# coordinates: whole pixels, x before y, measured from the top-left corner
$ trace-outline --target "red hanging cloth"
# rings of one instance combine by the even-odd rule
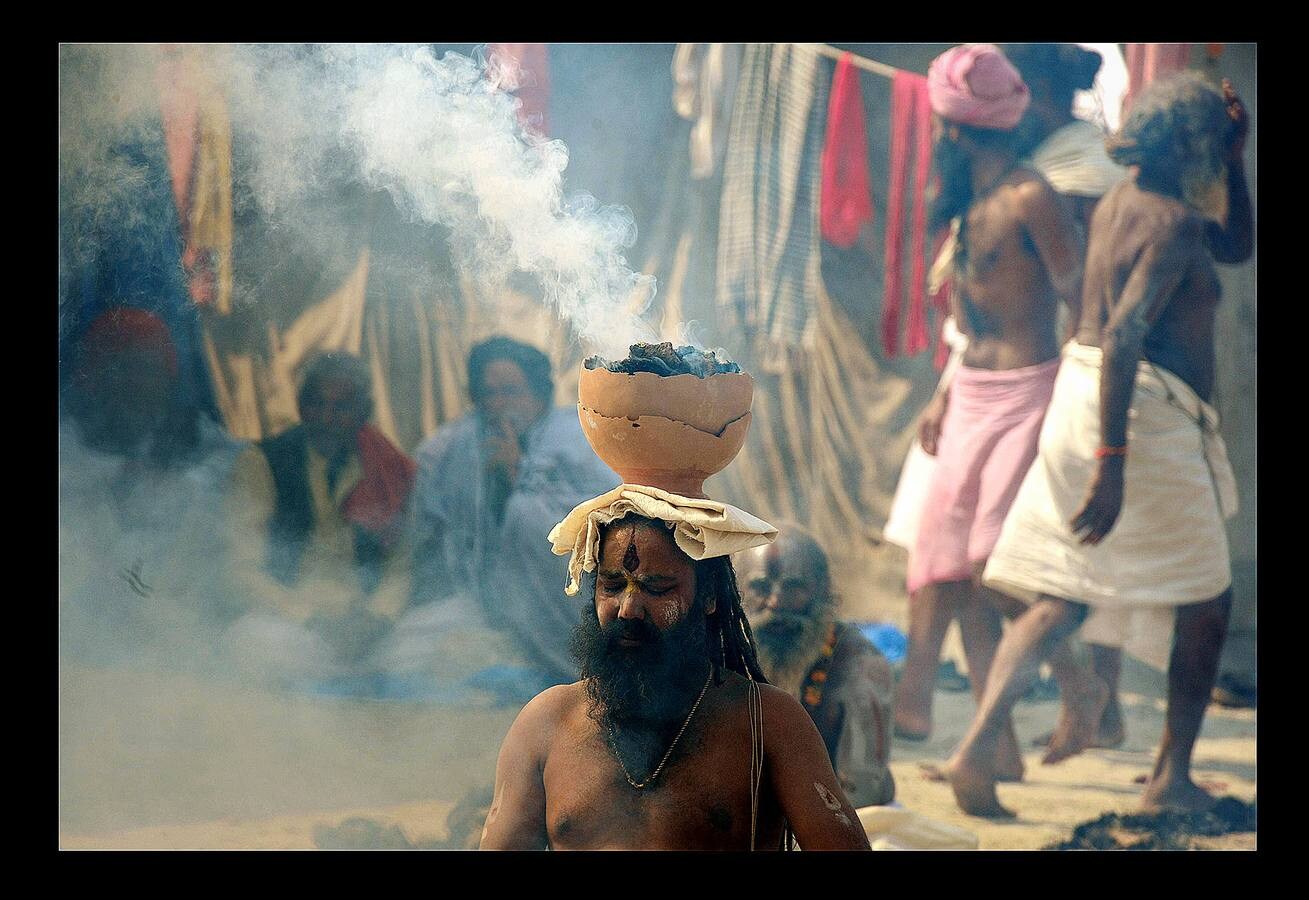
[[[901,260],[903,243],[904,185],[907,172],[910,126],[913,113],[914,73],[897,72],[892,80],[891,126],[889,157],[889,176],[885,228],[884,265],[884,288],[882,326],[883,353],[889,357],[897,356],[900,319],[902,284]]]
[[[872,221],[874,214],[867,163],[868,157],[865,119],[858,72],[852,61],[852,54],[846,52],[837,64],[833,80],[821,166],[820,223],[822,237],[835,246],[849,248],[854,245],[863,226]]]
[[[357,444],[363,476],[342,504],[341,513],[346,520],[377,535],[389,546],[397,538],[404,510],[416,478],[416,465],[408,456],[398,449],[374,426],[370,424],[360,429],[357,436]]]
[[[906,352],[911,355],[927,349],[930,343],[926,321],[925,298],[927,268],[926,245],[926,198],[932,151],[931,120],[932,113],[925,80],[915,83],[914,109],[915,167],[911,248],[913,258],[911,271],[910,304],[906,337]]]
[[[911,252],[914,258],[911,268],[910,301],[906,350],[911,353],[919,352],[929,345],[925,314],[926,246],[926,196],[931,160],[931,113],[926,78],[915,73],[898,71],[892,80],[891,128],[884,267],[884,291],[882,329],[883,351],[887,357],[898,356],[901,311],[904,291],[903,262],[905,187],[909,169],[911,142],[916,156],[912,201]]]

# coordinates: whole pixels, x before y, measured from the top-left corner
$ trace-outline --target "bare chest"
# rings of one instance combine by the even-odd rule
[[[1039,260],[1035,247],[1013,205],[1006,196],[1007,191],[1002,190],[996,194],[980,200],[969,210],[962,237],[963,274],[968,282],[984,281],[1009,274],[1027,274]]]
[[[591,721],[557,738],[543,769],[547,831],[552,849],[749,849],[751,832],[750,761],[749,735],[730,723],[715,722],[687,732],[656,779],[641,790],[633,787],[597,728]],[[780,835],[780,819],[773,798],[765,796],[756,825],[760,846],[765,833],[774,844]],[[651,774],[644,770],[629,773],[639,783]]]

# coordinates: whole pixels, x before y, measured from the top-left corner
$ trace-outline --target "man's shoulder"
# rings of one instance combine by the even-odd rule
[[[1059,202],[1059,194],[1041,172],[1032,167],[1024,166],[1015,171],[1008,185],[1021,209],[1028,211],[1043,208],[1050,204]]]
[[[794,728],[799,721],[812,725],[812,720],[808,712],[796,697],[779,687],[771,684],[760,683],[760,699],[764,714],[765,722],[771,721],[776,727],[784,729]]]
[[[524,721],[538,725],[557,723],[577,709],[586,699],[585,684],[579,681],[573,683],[556,685],[546,689],[535,696],[521,709],[516,721]]]
[[[1099,215],[1102,206],[1106,217],[1119,219],[1135,229],[1151,232],[1155,239],[1176,237],[1188,240],[1199,236],[1203,229],[1203,221],[1199,214],[1180,200],[1154,191],[1142,188],[1128,178],[1104,196],[1096,211]]]

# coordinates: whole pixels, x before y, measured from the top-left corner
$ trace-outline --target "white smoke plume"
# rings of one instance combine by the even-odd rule
[[[584,192],[565,196],[566,146],[525,132],[517,120],[517,100],[499,87],[513,78],[489,69],[486,60],[448,53],[439,59],[429,47],[384,45],[184,47],[192,68],[172,77],[214,86],[224,96],[234,132],[245,140],[242,172],[263,217],[298,240],[306,250],[328,257],[335,251],[313,214],[315,195],[327,182],[389,192],[398,209],[416,223],[446,228],[456,266],[479,284],[496,285],[521,272],[537,280],[543,298],[599,351],[622,356],[628,342],[653,338],[654,330],[640,317],[655,294],[654,278],[631,270],[623,252],[635,242],[636,224],[627,208],[603,205]],[[154,66],[160,55],[178,51],[150,46],[69,46],[60,51],[60,181],[63,206],[91,233],[96,222],[111,221],[121,230],[140,219],[141,169],[115,150],[158,125],[159,97],[176,84],[160,83]],[[76,241],[64,253],[91,252]]]
[[[103,253],[148,266],[159,260],[174,223],[158,219],[173,198],[159,167],[164,147],[160,110],[177,88],[219,91],[230,119],[242,190],[233,205],[254,204],[264,228],[313,264],[340,270],[342,252],[360,248],[340,239],[343,211],[331,192],[344,186],[360,197],[384,190],[419,235],[433,235],[433,256],[451,257],[464,275],[487,288],[527,276],[590,349],[621,357],[630,342],[655,336],[641,316],[654,292],[654,279],[632,271],[623,256],[637,234],[631,212],[565,190],[567,147],[523,132],[515,101],[483,60],[414,46],[230,46],[186,47],[65,45],[59,48],[60,304],[77,304],[72,273]],[[60,829],[106,831],[148,824],[263,816],[271,809],[335,809],[379,800],[458,799],[468,788],[489,785],[497,747],[514,712],[463,699],[410,715],[327,698],[265,691],[261,673],[225,648],[246,634],[230,628],[222,650],[192,611],[218,610],[246,599],[225,579],[221,564],[235,535],[220,506],[226,467],[202,491],[196,469],[178,470],[168,480],[123,458],[91,453],[60,426]],[[499,658],[489,644],[468,640],[460,677]],[[247,272],[256,287],[235,298],[239,304],[260,304],[275,279]],[[170,57],[186,62],[161,79],[159,61]]]

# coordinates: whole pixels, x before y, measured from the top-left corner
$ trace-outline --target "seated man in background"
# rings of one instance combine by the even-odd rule
[[[795,526],[783,526],[775,543],[739,553],[735,562],[759,652],[759,662],[769,682],[797,698],[812,717],[828,751],[835,772],[853,807],[888,804],[894,799],[895,783],[889,768],[894,681],[889,663],[856,627],[838,620],[838,601],[831,591],[827,559],[817,542]]]
[[[415,464],[368,421],[372,411],[370,375],[360,358],[344,353],[324,353],[307,362],[298,396],[301,423],[250,448],[238,462],[232,501],[234,540],[238,548],[233,573],[257,611],[239,625],[237,641],[258,654],[262,646],[279,665],[306,666],[302,674],[328,674],[363,657],[405,605],[408,591],[405,528],[415,473]]]
[[[554,684],[576,680],[577,672],[569,653],[569,637],[580,613],[580,606],[562,593],[567,574],[565,561],[555,557],[543,536],[579,502],[615,487],[620,480],[593,452],[583,435],[575,406],[552,407],[554,389],[549,358],[535,348],[500,336],[475,345],[470,354],[467,373],[474,410],[445,426],[419,448],[413,593],[414,605],[450,600],[471,607],[465,611],[506,632],[522,655]]]
[[[223,489],[241,447],[195,405],[182,401],[177,348],[163,320],[144,309],[116,306],[95,319],[77,341],[61,406],[58,439],[59,642],[61,654],[87,664],[146,660],[167,665],[203,665],[216,634],[238,614],[222,573],[223,530],[219,513]]]

